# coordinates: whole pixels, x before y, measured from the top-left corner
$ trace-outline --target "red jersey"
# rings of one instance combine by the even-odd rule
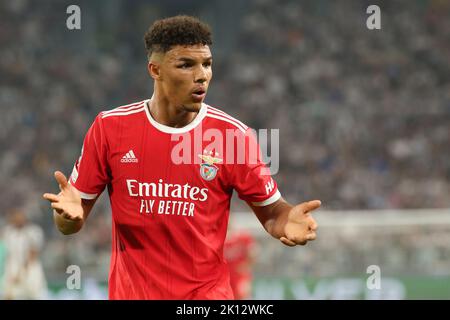
[[[181,128],[168,127],[155,121],[149,111],[149,99],[100,113],[86,134],[80,158],[76,162],[69,181],[85,199],[93,199],[100,195],[107,185],[112,211],[112,251],[109,276],[109,299],[233,299],[229,281],[229,272],[223,256],[223,249],[227,228],[232,191],[236,190],[241,199],[262,206],[275,202],[281,197],[274,180],[265,173],[267,169],[258,151],[256,161],[252,161],[247,147],[243,157],[238,142],[231,149],[225,139],[233,131],[242,135],[250,130],[247,126],[223,112],[203,103],[199,112],[191,123]],[[245,135],[245,140],[249,145],[257,143],[253,135]],[[211,135],[215,135],[215,141],[211,142]],[[224,136],[221,142],[217,134]]]
[[[252,275],[252,265],[255,252],[255,241],[252,235],[245,231],[236,231],[227,237],[224,248],[224,255],[229,267],[230,273],[230,282],[234,295],[235,299],[251,299],[251,287],[253,278]]]

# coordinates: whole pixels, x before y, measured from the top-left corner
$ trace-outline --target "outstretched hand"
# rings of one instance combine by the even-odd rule
[[[50,193],[45,193],[42,197],[51,202],[51,207],[59,214],[64,218],[68,220],[75,221],[79,221],[83,219],[83,210],[81,197],[77,189],[68,183],[67,179],[63,173],[57,170],[54,175],[57,182],[61,191],[58,195]]]
[[[311,212],[321,206],[321,201],[317,200],[313,200],[299,204],[293,207],[288,214],[287,221],[284,228],[284,232],[285,236],[280,238],[280,241],[287,246],[304,245],[309,241],[315,240],[316,236],[317,224],[313,217],[311,216]]]

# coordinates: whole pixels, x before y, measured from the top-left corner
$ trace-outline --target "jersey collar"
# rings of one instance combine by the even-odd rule
[[[161,124],[154,119],[151,115],[149,108],[149,103],[151,99],[145,100],[145,111],[148,119],[151,124],[157,129],[165,133],[172,134],[176,134],[185,133],[191,130],[197,126],[205,118],[207,111],[207,104],[203,103],[196,117],[187,125],[183,127],[177,128],[168,126]]]

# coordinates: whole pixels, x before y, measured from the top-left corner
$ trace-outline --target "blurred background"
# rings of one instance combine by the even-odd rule
[[[155,19],[182,13],[196,15],[210,24],[213,30],[214,77],[206,102],[220,108],[254,128],[280,128],[280,170],[275,176],[282,194],[288,201],[295,203],[310,199],[321,199],[324,205],[316,216],[320,226],[317,240],[305,247],[287,248],[266,234],[255,217],[243,203],[234,200],[231,212],[233,233],[246,232],[244,240],[230,244],[229,257],[247,265],[250,287],[243,297],[260,299],[450,299],[450,0],[351,1],[251,0],[247,1],[145,0],[52,1],[17,0],[0,2],[0,280],[0,298],[105,299],[109,265],[111,223],[108,200],[104,193],[81,233],[64,237],[54,228],[49,204],[40,197],[45,192],[58,192],[52,173],[58,169],[69,175],[79,154],[85,133],[99,111],[151,97],[153,85],[147,73],[143,34]],[[68,30],[66,7],[76,3],[81,9],[81,30]],[[373,3],[381,8],[381,30],[368,30],[366,8]],[[80,266],[82,283],[80,290],[69,290],[66,285],[69,265]],[[381,289],[370,290],[367,285],[373,272],[367,273],[368,266],[378,266],[381,274]],[[33,282],[32,289],[11,290],[10,283]]]

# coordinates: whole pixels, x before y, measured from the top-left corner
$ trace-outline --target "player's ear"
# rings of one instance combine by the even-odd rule
[[[148,64],[148,72],[151,77],[155,80],[159,80],[161,78],[160,71],[160,66],[157,64],[151,61],[149,61]]]

